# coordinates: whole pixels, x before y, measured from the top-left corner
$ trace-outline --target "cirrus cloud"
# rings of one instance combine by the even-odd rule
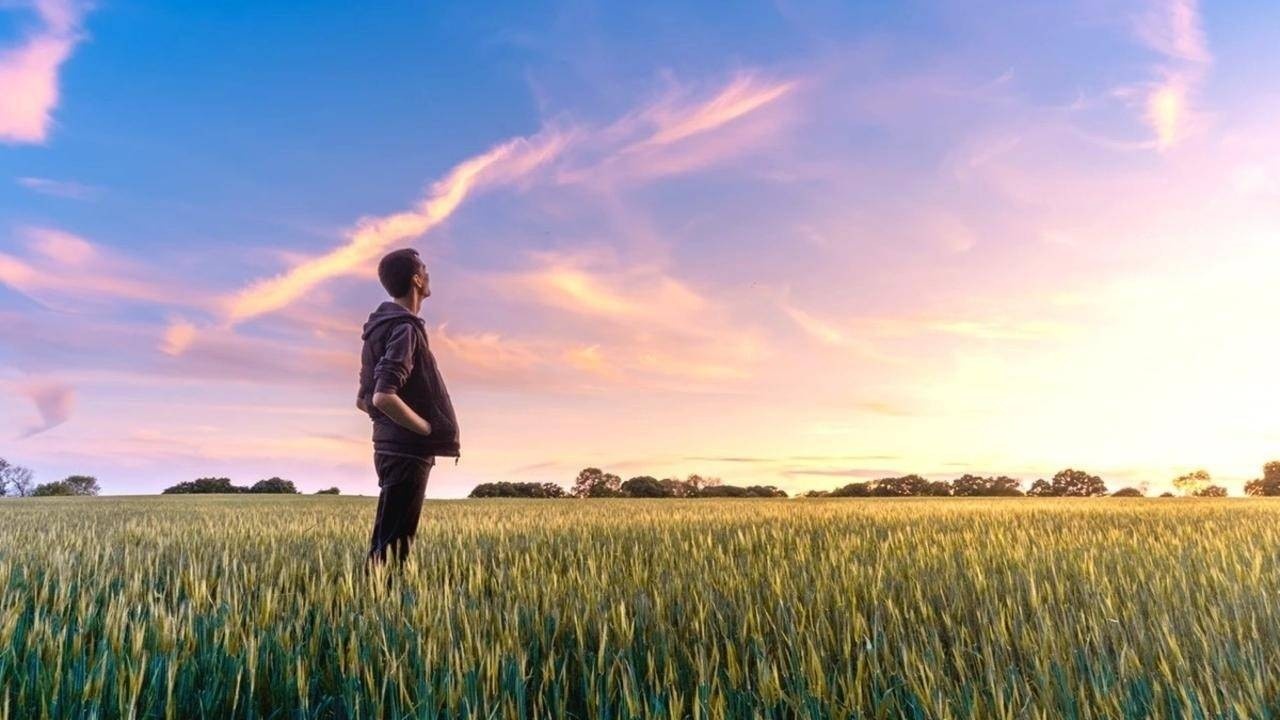
[[[80,30],[81,20],[89,8],[87,4],[70,0],[35,0],[17,5],[34,11],[39,20],[38,26],[12,47],[0,49],[0,95],[0,142],[17,143],[42,143],[46,141],[52,124],[52,114],[59,101],[58,75],[61,67],[84,37]]]

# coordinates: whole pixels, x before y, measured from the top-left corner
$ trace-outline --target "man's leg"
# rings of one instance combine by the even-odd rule
[[[380,491],[373,527],[370,539],[370,547],[366,564],[366,570],[370,563],[381,563],[385,561],[385,548],[381,547],[380,539],[384,532],[383,528],[386,514],[388,495],[388,488],[382,487]]]
[[[400,565],[407,559],[413,537],[416,533],[431,464],[423,460],[399,456],[378,455],[375,459],[379,470],[380,482],[385,482],[380,494],[378,510],[371,542],[370,559],[376,562],[385,562],[389,546]]]

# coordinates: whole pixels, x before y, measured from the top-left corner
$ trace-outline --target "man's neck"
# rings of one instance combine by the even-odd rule
[[[401,298],[394,298],[393,301],[415,315],[419,314],[422,301],[422,297],[415,293]]]

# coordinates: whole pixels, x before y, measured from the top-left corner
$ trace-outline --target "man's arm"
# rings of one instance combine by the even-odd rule
[[[431,433],[431,425],[398,397],[398,393],[411,372],[415,355],[417,336],[414,327],[409,323],[402,323],[392,330],[383,355],[376,365],[374,371],[375,385],[371,403],[395,422],[405,428],[424,435]]]
[[[375,392],[372,399],[373,405],[398,424],[414,432],[425,435],[430,434],[432,429],[429,423],[405,403],[398,395],[379,392]]]

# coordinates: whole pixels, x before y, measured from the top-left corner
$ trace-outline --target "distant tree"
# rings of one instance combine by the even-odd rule
[[[1194,496],[1202,489],[1210,485],[1212,481],[1211,476],[1208,471],[1201,469],[1180,476],[1172,481],[1173,487],[1185,495]]]
[[[690,496],[696,497],[702,489],[722,485],[721,479],[717,477],[704,477],[698,474],[689,474],[684,481],[690,489]]]
[[[1253,496],[1275,496],[1280,495],[1280,460],[1265,463],[1263,477],[1248,481],[1244,487],[1246,494]]]
[[[808,498],[812,498],[827,497],[833,494],[829,491],[812,489],[800,495],[801,497]]]
[[[1048,482],[1042,478],[1034,481],[1028,490],[1026,494],[1033,497],[1049,497],[1054,495],[1054,487]]]
[[[763,498],[788,497],[785,492],[772,485],[764,486],[749,486],[745,487],[725,484],[718,484],[703,487],[699,492],[698,497],[707,498],[726,497],[749,498]]]
[[[990,479],[989,491],[991,496],[1006,497],[1023,496],[1024,494],[1020,487],[1021,481],[1015,478],[1004,476],[999,476],[994,478]]]
[[[541,497],[546,498],[562,498],[568,496],[562,486],[556,483],[548,482],[540,483]]]
[[[680,498],[693,496],[695,491],[687,481],[672,477],[663,479],[659,482],[667,491],[670,497],[675,497]]]
[[[1050,484],[1053,496],[1068,497],[1090,497],[1107,495],[1107,488],[1101,478],[1083,471],[1071,469],[1065,469],[1056,474]]]
[[[1111,497],[1144,497],[1144,493],[1140,489],[1132,487],[1127,487],[1116,491],[1111,494]]]
[[[1210,485],[1199,489],[1195,493],[1195,497],[1227,497],[1228,493],[1226,488],[1218,485]]]
[[[483,483],[475,486],[468,496],[472,498],[558,498],[565,497],[565,489],[556,483],[514,482],[501,481],[490,483]]]
[[[737,486],[720,484],[722,485],[704,487],[698,491],[698,498],[748,497],[746,488]]]
[[[871,483],[863,481],[849,483],[830,492],[830,496],[835,497],[869,497],[871,494]]]
[[[37,496],[88,496],[97,495],[100,489],[96,479],[90,476],[73,475],[62,480],[38,485],[30,495]]]
[[[91,496],[99,494],[100,488],[97,479],[91,476],[77,475],[66,477],[62,482],[70,488],[71,494],[76,495]]]
[[[871,495],[881,497],[898,497],[918,495],[924,495],[929,485],[929,481],[918,475],[911,474],[907,476],[877,479],[871,486]]]
[[[33,486],[33,474],[31,470],[25,467],[10,463],[4,459],[0,457],[0,495],[11,495],[21,497],[31,495]]]
[[[236,493],[245,492],[244,488],[232,485],[231,480],[225,477],[206,477],[183,482],[165,489],[161,494],[203,494],[226,493]]]
[[[746,487],[748,496],[754,497],[771,498],[786,498],[789,494],[773,485],[760,486],[756,485]]]
[[[620,491],[623,496],[637,498],[657,498],[672,497],[671,491],[656,478],[649,476],[638,476],[629,479],[621,484]]]
[[[330,488],[316,491],[315,494],[320,495],[340,495],[340,489],[335,486]]]
[[[606,473],[599,469],[594,467],[582,470],[577,477],[571,494],[576,497],[617,497],[620,493],[621,480],[617,475]]]
[[[64,481],[56,481],[37,485],[31,495],[37,497],[58,496],[72,496],[77,494],[72,487]]]
[[[993,477],[983,477],[967,474],[951,482],[953,495],[973,497],[978,496],[1021,496],[1020,481],[1014,478],[1005,476]]]
[[[1160,494],[1159,497],[1162,498],[1171,498],[1176,497],[1174,493],[1166,491],[1166,492]]]
[[[259,481],[249,488],[247,492],[259,494],[298,494],[296,487],[292,481],[273,476]]]
[[[952,482],[953,495],[965,497],[972,496],[983,496],[988,486],[986,478],[970,474],[965,474]]]
[[[952,495],[953,491],[951,483],[946,481],[931,481],[925,486],[923,494],[929,496],[935,496],[939,497]]]
[[[594,497],[598,498],[609,497],[621,497],[621,478],[615,474],[605,473],[601,482],[592,487],[588,497]]]

